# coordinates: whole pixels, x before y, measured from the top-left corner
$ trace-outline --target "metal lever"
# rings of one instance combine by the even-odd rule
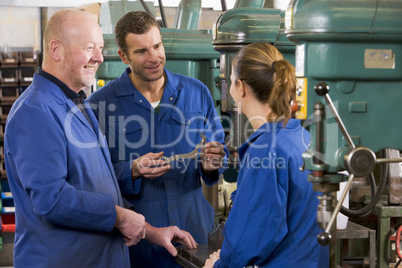
[[[329,95],[328,94],[329,90],[329,86],[325,83],[324,82],[320,82],[315,86],[315,90],[318,95],[323,96],[335,119],[343,135],[348,143],[350,148],[355,149],[356,147],[344,124],[337,111]]]
[[[329,90],[329,86],[324,82],[320,82],[315,86],[315,90],[318,95],[323,96],[335,119],[343,135],[348,143],[348,144],[351,149],[356,149],[356,147],[351,138],[346,128],[335,107],[329,95],[328,94]],[[374,157],[375,164],[390,163],[395,163],[402,162],[402,158],[398,158],[390,159],[387,158],[375,159],[375,154]]]
[[[331,239],[330,231],[335,220],[340,210],[347,193],[349,190],[352,182],[354,178],[354,174],[350,174],[347,183],[335,208],[333,212],[332,213],[330,220],[325,230],[319,234],[318,234],[317,238],[318,242],[322,245],[328,245]]]
[[[315,86],[315,90],[317,94],[324,97],[325,101],[328,106],[338,125],[338,126],[347,142],[349,146],[353,151],[356,147],[343,122],[336,109],[329,95],[328,94],[329,90],[329,86],[324,82],[320,82]],[[329,222],[325,230],[319,234],[317,238],[319,243],[322,245],[326,245],[330,242],[331,238],[330,231],[341,208],[343,202],[355,176],[352,172],[350,175],[345,188],[341,195],[340,199],[337,204],[332,214]]]
[[[196,159],[199,155],[203,155],[202,151],[200,150],[205,148],[206,138],[205,134],[204,133],[200,133],[201,139],[200,143],[198,143],[194,150],[188,153],[173,155],[169,157],[162,156],[161,159],[165,161],[165,164],[169,164],[174,161],[182,162],[187,159]]]
[[[350,174],[345,188],[341,195],[340,199],[338,202],[324,231],[319,234],[317,238],[319,243],[323,245],[327,245],[331,239],[330,231],[340,210],[347,193],[355,176],[360,177],[364,177],[372,173],[376,164],[393,163],[402,162],[402,158],[392,159],[387,158],[377,159],[375,154],[369,148],[363,147],[356,147],[336,109],[328,93],[329,91],[329,86],[324,82],[320,82],[314,87],[317,94],[323,97],[337,123],[339,128],[347,142],[351,150],[344,158],[345,165]]]

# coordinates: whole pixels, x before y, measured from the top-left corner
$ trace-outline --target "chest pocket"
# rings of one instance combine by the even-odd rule
[[[193,150],[200,141],[201,140],[200,133],[205,131],[205,117],[200,112],[180,113],[174,112],[170,114],[171,130],[172,136],[175,140],[175,144],[180,146],[176,146],[176,152],[184,153]]]
[[[131,116],[126,118],[120,118],[116,120],[109,123],[109,147],[122,148],[127,148],[137,149],[143,146],[147,143],[148,138],[150,134],[149,131],[150,127],[148,125],[149,123],[145,121],[142,117],[138,116]],[[114,135],[114,137],[111,136]]]

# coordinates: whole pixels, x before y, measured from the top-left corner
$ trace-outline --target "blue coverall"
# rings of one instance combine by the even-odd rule
[[[300,126],[300,120],[290,119],[283,129],[283,123],[266,123],[253,133],[249,139],[239,149],[240,166],[237,189],[233,195],[234,199],[233,204],[223,231],[224,239],[219,260],[215,263],[214,268],[219,267],[241,268],[250,265],[274,268],[294,267],[323,268],[328,267],[328,248],[324,248],[318,245],[316,237],[320,230],[316,221],[316,213],[318,204],[317,193],[312,191],[312,185],[307,179],[307,172],[298,171],[303,161],[301,155],[307,148],[310,138],[308,132]]]
[[[35,74],[32,83],[21,95],[14,104],[8,116],[5,133],[5,145],[4,149],[6,170],[16,209],[16,226],[14,250],[14,267],[46,267],[69,268],[73,267],[114,268],[129,267],[128,249],[124,245],[121,234],[114,226],[116,218],[115,205],[123,206],[123,202],[108,150],[92,110],[87,107],[87,111],[91,124],[58,86],[40,75]]]
[[[134,205],[136,211],[144,215],[147,221],[153,226],[162,227],[174,225],[191,233],[198,244],[207,244],[207,234],[212,230],[214,217],[214,210],[204,197],[202,191],[201,177],[208,186],[216,183],[224,168],[220,168],[215,177],[207,177],[201,170],[201,164],[199,160],[186,160],[182,163],[173,162],[170,170],[159,178],[153,179],[140,178],[134,181],[131,177],[131,166],[133,160],[150,152],[164,152],[164,156],[191,152],[201,140],[200,133],[205,133],[208,142],[217,141],[224,145],[224,132],[208,88],[198,80],[178,74],[172,73],[165,69],[166,79],[164,90],[159,107],[159,112],[155,111],[147,100],[133,85],[128,75],[131,71],[128,67],[125,72],[118,78],[92,94],[88,100],[91,104],[98,119],[101,127],[107,137],[112,160],[121,188],[123,196]],[[172,256],[163,248],[143,240],[130,249],[131,267],[180,267]]]

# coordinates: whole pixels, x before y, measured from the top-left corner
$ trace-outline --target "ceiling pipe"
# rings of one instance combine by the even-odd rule
[[[226,1],[225,0],[221,0],[221,4],[222,10],[224,13],[227,9]]]
[[[158,0],[159,4],[160,14],[161,12],[162,25],[164,28],[168,28],[168,27],[165,14],[163,5],[162,0]]]

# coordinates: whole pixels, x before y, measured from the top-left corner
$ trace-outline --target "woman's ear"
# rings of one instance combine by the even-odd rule
[[[239,93],[240,97],[244,98],[246,96],[247,92],[249,89],[248,90],[248,85],[243,81],[242,80],[238,80],[239,85],[238,90],[239,88]]]

